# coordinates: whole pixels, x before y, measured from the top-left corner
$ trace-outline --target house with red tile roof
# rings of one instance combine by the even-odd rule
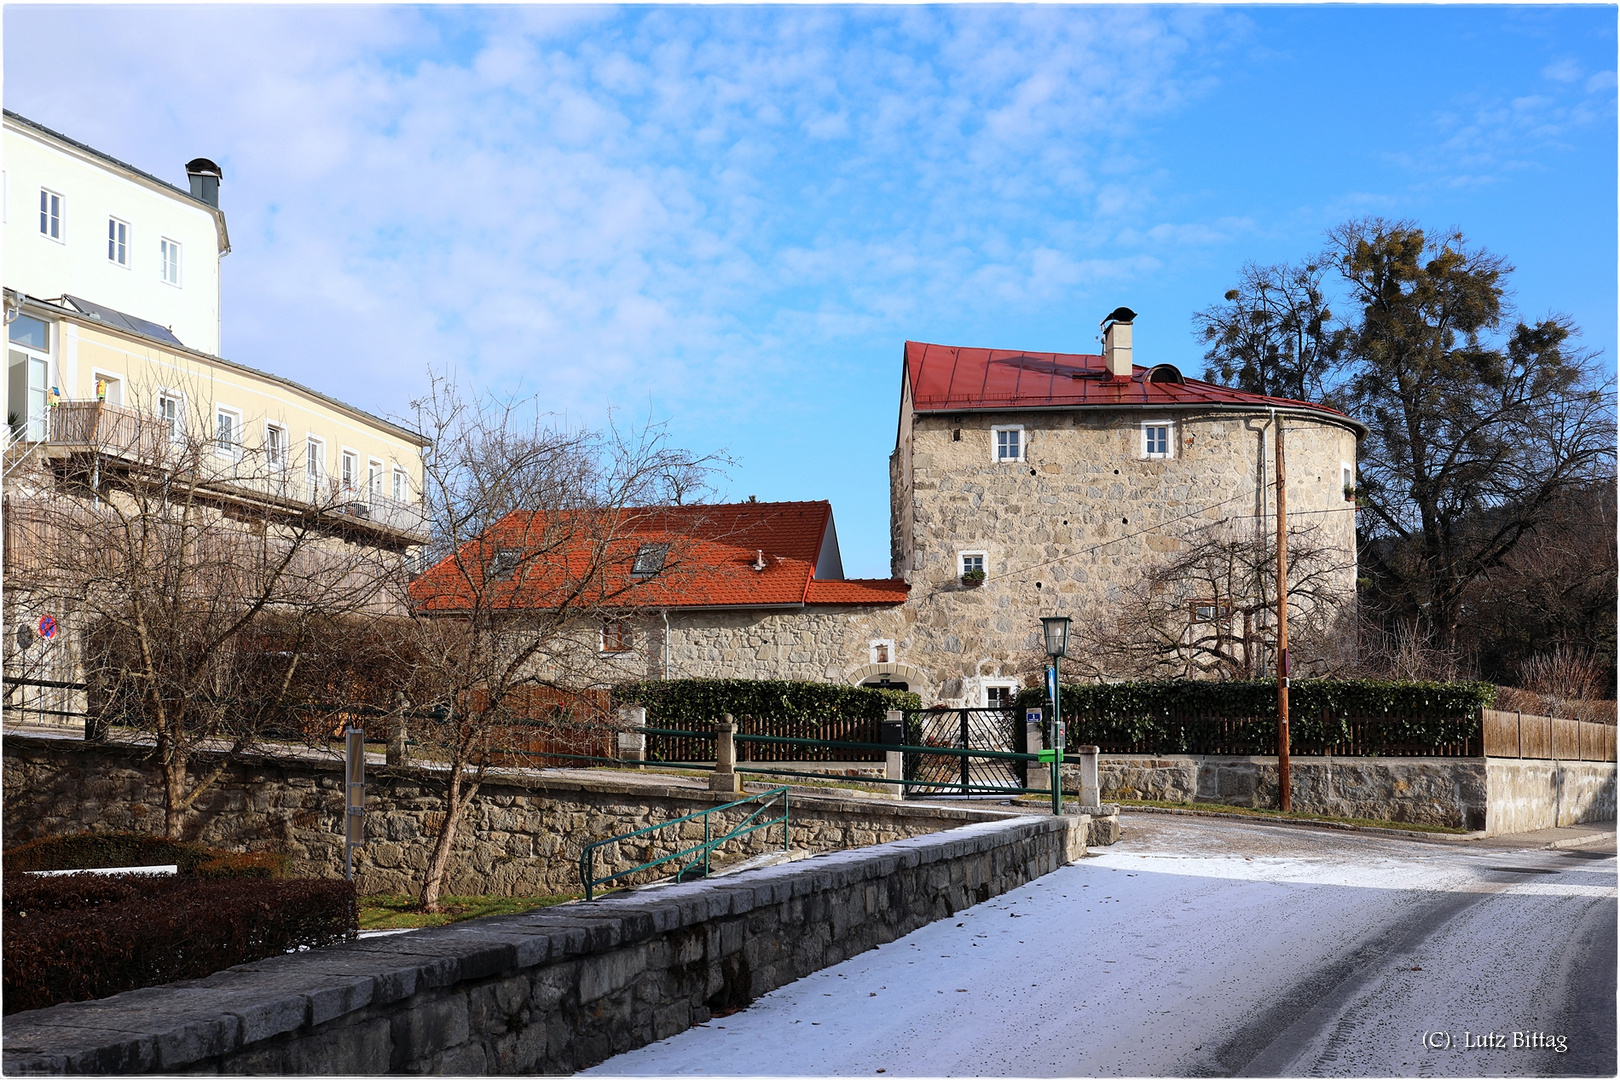
[[[473,610],[515,614],[570,604],[590,613],[603,670],[608,678],[733,677],[905,683],[905,672],[891,662],[892,633],[908,591],[905,581],[847,579],[844,574],[831,505],[827,501],[750,503],[627,508],[609,513],[515,512],[416,579],[410,589],[418,607],[450,617]]]

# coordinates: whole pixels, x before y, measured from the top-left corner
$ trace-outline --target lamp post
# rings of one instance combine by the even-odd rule
[[[1051,661],[1049,672],[1049,692],[1052,710],[1049,732],[1050,749],[1042,754],[1042,758],[1050,762],[1050,777],[1054,815],[1062,814],[1060,766],[1064,752],[1064,729],[1061,719],[1059,695],[1059,659],[1066,654],[1071,617],[1065,616],[1049,616],[1041,619],[1046,651]]]

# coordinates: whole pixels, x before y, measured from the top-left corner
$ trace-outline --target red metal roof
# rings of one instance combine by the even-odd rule
[[[514,513],[419,577],[410,587],[414,601],[428,610],[452,611],[554,607],[566,596],[583,595],[583,604],[657,609],[835,604],[892,605],[905,602],[907,583],[887,580],[815,580],[816,568],[839,567],[830,502],[820,501],[635,508],[608,515]],[[632,571],[637,555],[648,545],[669,545],[664,567],[655,577],[637,577]],[[499,552],[524,552],[511,581],[493,580],[489,569]],[[763,570],[754,568],[763,551]],[[592,576],[593,565],[604,572]]]
[[[1131,380],[1111,378],[1102,355],[1045,353],[947,346],[907,341],[904,356],[905,372],[915,412],[928,412],[1050,407],[1131,407],[1250,406],[1258,408],[1300,408],[1321,412],[1360,425],[1338,410],[1314,403],[1262,396],[1186,377],[1183,382],[1148,382],[1149,367],[1134,366]]]

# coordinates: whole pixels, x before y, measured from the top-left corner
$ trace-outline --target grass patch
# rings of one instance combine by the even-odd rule
[[[578,894],[531,896],[442,896],[440,902],[442,911],[434,915],[415,911],[416,897],[403,894],[376,894],[359,898],[359,928],[363,930],[416,928],[438,926],[487,916],[515,914],[580,898]]]
[[[1313,821],[1429,833],[1466,834],[1468,829],[1418,823],[1390,821],[1352,817],[1341,817],[1297,811],[1283,812],[1275,809],[1246,807],[1215,803],[1186,803],[1152,800],[1111,799],[1121,806],[1136,806],[1186,810],[1307,821]]]

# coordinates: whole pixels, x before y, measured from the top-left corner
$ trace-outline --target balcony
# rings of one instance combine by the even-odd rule
[[[297,512],[313,511],[338,523],[384,533],[416,544],[428,539],[427,518],[421,503],[398,501],[380,494],[343,486],[335,479],[322,477],[313,481],[305,474],[288,470],[285,453],[281,462],[269,461],[262,452],[236,449],[222,454],[212,440],[176,439],[166,421],[127,407],[100,401],[63,401],[50,409],[45,441],[31,448],[48,460],[91,456],[126,468],[198,477],[198,491],[257,502]]]

